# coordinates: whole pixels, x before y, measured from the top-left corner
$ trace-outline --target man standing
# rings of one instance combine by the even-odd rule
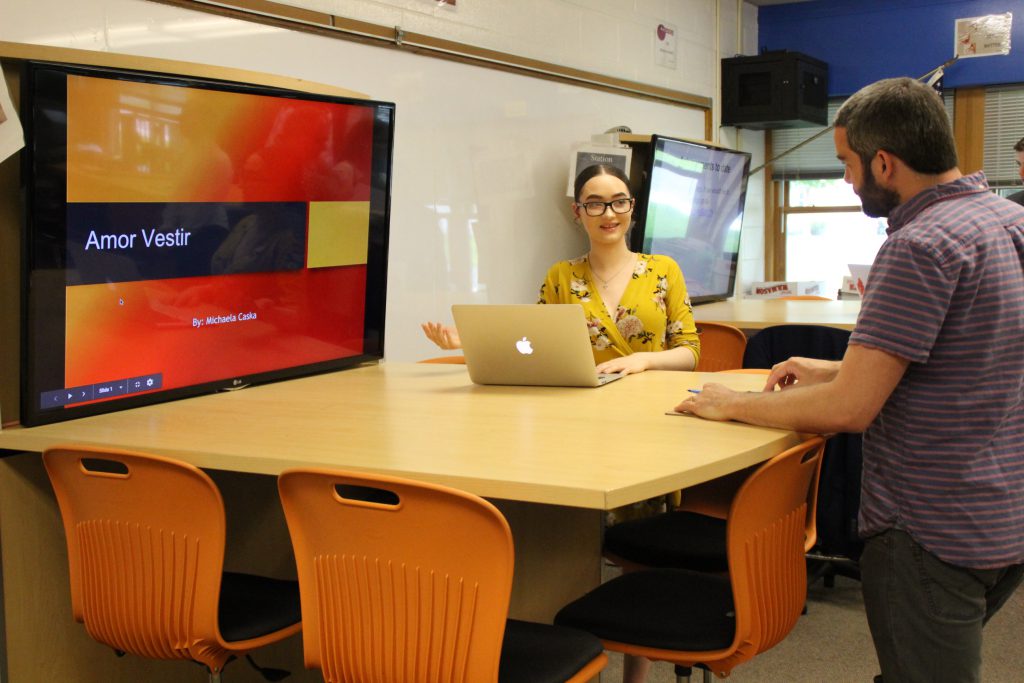
[[[1014,144],[1015,158],[1019,177],[1024,181],[1024,137]],[[1024,205],[1024,190],[1022,190],[1007,196],[1007,198],[1019,204]]]
[[[714,383],[676,408],[712,419],[729,419],[808,432],[864,432],[860,531],[866,546],[860,559],[866,612],[885,683],[980,680],[982,627],[1019,585],[1024,574],[1024,209],[991,194],[983,173],[961,176],[952,131],[940,100],[930,88],[911,79],[887,79],[854,93],[836,115],[834,138],[837,153],[867,215],[889,217],[888,236],[874,261],[859,318],[842,362],[793,358],[773,367],[764,393],[736,393]]]

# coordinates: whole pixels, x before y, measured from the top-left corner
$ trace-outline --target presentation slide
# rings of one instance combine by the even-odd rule
[[[373,111],[370,107],[74,75],[67,76],[67,181],[65,385],[41,395],[42,408],[114,398],[132,393],[163,390],[359,355],[363,350],[365,289],[369,230]]]

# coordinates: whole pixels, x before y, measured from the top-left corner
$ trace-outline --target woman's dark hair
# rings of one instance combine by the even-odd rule
[[[877,152],[883,150],[896,156],[920,174],[940,174],[957,166],[957,156],[953,132],[940,97],[933,89],[910,78],[894,78],[876,82],[863,88],[849,98],[836,114],[835,125],[846,129],[847,143],[852,151],[859,155],[864,165],[868,166]]]
[[[629,180],[625,173],[617,167],[604,164],[595,164],[586,167],[578,173],[574,183],[574,200],[579,201],[582,190],[585,184],[593,178],[599,175],[611,175],[621,180],[629,188]]]

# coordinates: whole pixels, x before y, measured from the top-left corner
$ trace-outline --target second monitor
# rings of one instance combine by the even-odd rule
[[[633,250],[669,255],[681,266],[693,304],[725,299],[733,295],[750,161],[750,154],[699,143],[656,135],[651,138],[651,151],[638,200],[635,226],[631,240]]]

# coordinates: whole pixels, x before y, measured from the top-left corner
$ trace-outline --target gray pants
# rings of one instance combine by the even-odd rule
[[[890,530],[867,539],[860,563],[864,599],[869,625],[885,683],[930,683],[937,681],[963,683],[980,681],[982,628],[1012,594],[1024,577],[1024,564],[997,569],[978,570],[959,567],[944,562],[924,549],[902,530]]]

